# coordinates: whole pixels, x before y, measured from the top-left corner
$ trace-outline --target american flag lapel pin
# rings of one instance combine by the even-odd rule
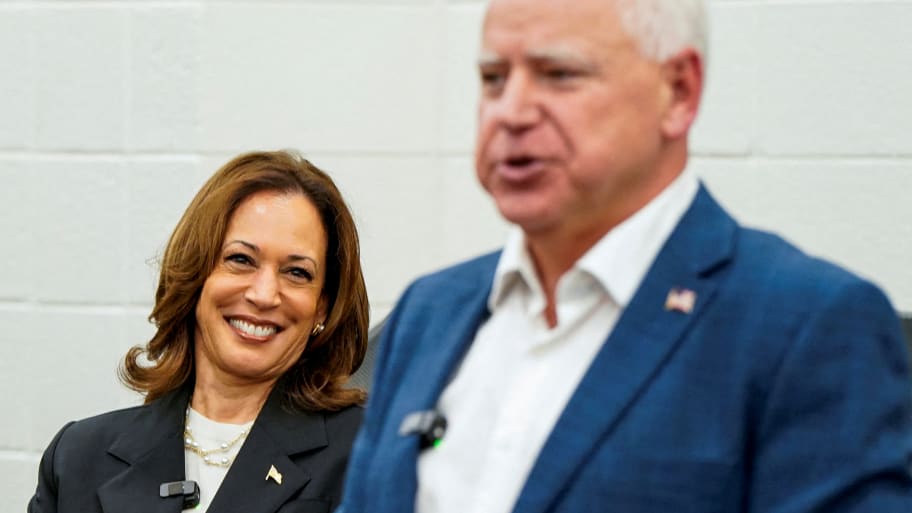
[[[668,311],[675,311],[690,315],[694,307],[697,298],[696,294],[693,290],[675,287],[670,290],[667,296],[665,304],[665,309]]]
[[[277,469],[274,465],[271,465],[265,479],[267,480],[272,479],[279,485],[283,484],[282,483],[282,475]]]

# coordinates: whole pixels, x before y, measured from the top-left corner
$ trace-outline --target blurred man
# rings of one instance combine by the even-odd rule
[[[688,135],[700,104],[706,54],[703,4],[696,0],[494,0],[486,13],[479,68],[482,87],[476,155],[477,177],[506,219],[517,226],[503,250],[420,279],[406,291],[385,327],[366,422],[355,446],[343,506],[345,513],[381,513],[708,512],[912,512],[912,401],[908,360],[897,317],[879,289],[832,265],[807,256],[775,236],[742,228],[720,208],[687,167]]]

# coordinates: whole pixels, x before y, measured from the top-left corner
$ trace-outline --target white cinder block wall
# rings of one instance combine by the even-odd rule
[[[297,148],[335,177],[352,205],[361,230],[365,269],[375,320],[386,314],[400,291],[414,276],[499,245],[506,228],[474,182],[471,161],[476,83],[473,69],[482,4],[478,0],[168,1],[0,1],[0,314],[0,513],[21,512],[34,489],[39,454],[63,422],[139,401],[116,382],[115,369],[127,348],[151,336],[147,321],[155,278],[155,259],[186,204],[205,178],[231,156],[250,149]],[[753,1],[716,0],[712,3],[713,41],[707,96],[695,138],[694,166],[720,198],[743,222],[780,231],[809,251],[843,263],[883,285],[899,310],[912,311],[912,144],[912,41],[906,29],[912,16],[912,1],[833,0]]]

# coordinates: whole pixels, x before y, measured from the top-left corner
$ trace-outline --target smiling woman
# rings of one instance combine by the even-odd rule
[[[243,201],[232,216],[217,264],[205,282],[196,308],[197,330],[195,352],[197,381],[220,383],[273,381],[300,358],[315,327],[323,325],[326,315],[325,301],[322,296],[326,255],[326,235],[315,207],[301,194],[258,192]]]
[[[151,319],[158,328],[151,341],[128,352],[120,375],[126,385],[146,395],[144,405],[68,424],[57,435],[42,457],[37,491],[29,505],[29,512],[134,511],[140,503],[175,511],[198,505],[199,509],[273,512],[288,505],[297,511],[329,512],[338,504],[347,457],[360,420],[364,391],[344,386],[364,357],[367,341],[368,303],[361,270],[357,233],[349,210],[329,176],[291,152],[260,152],[239,156],[217,171],[195,196],[175,229],[164,252]]]

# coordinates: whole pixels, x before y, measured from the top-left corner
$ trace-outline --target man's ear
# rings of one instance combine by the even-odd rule
[[[696,117],[700,104],[704,78],[703,58],[695,49],[687,48],[668,59],[662,65],[662,73],[669,91],[669,103],[661,124],[663,135],[670,139],[677,139],[686,136]]]

